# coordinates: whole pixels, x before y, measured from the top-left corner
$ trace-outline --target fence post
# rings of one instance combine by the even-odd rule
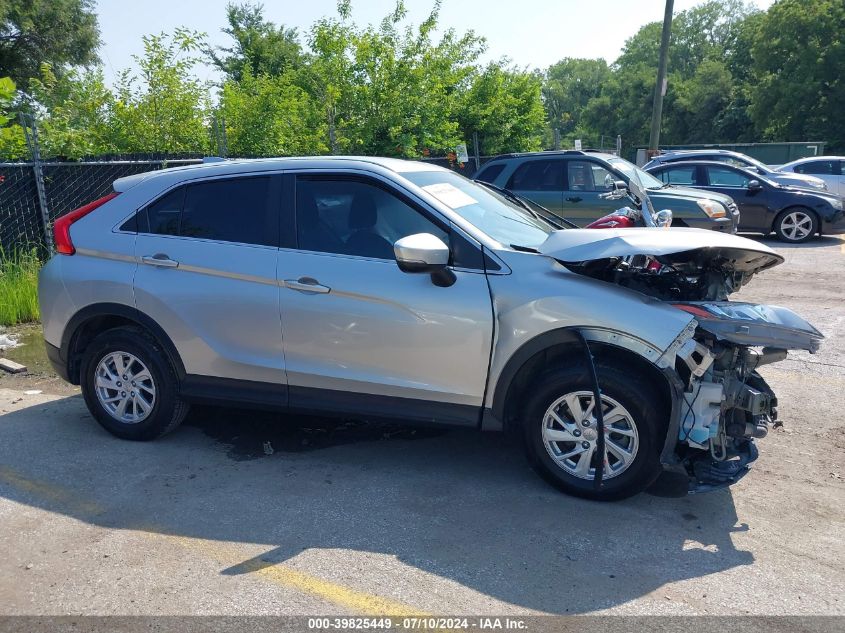
[[[50,221],[39,148],[36,123],[32,116],[21,112],[19,116],[22,127],[25,133],[25,139],[31,155],[42,224],[44,242],[50,256],[54,256],[54,247],[50,227]],[[31,123],[31,127],[27,122],[27,118]]]
[[[476,130],[473,134],[473,144],[475,167],[476,174],[480,168],[480,155],[478,139],[478,134]]]

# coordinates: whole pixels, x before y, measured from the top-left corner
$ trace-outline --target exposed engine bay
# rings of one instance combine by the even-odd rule
[[[663,465],[687,473],[690,492],[701,492],[731,485],[744,475],[758,454],[754,439],[764,438],[777,419],[777,397],[757,370],[764,365],[784,360],[789,350],[817,351],[823,334],[792,311],[782,307],[727,301],[727,297],[747,283],[754,274],[783,262],[781,257],[766,246],[746,239],[690,229],[672,229],[670,234],[660,229],[610,229],[594,239],[575,230],[561,231],[540,248],[572,272],[633,290],[665,302],[695,318],[667,351],[666,366],[674,369],[680,405],[676,409],[677,438],[667,438],[672,455],[663,454]]]
[[[758,269],[759,255],[749,257],[747,252],[727,249],[720,249],[716,252],[701,250],[655,257],[644,255],[614,257],[564,264],[574,272],[625,287],[662,300],[700,301],[709,300],[723,300],[746,284]]]

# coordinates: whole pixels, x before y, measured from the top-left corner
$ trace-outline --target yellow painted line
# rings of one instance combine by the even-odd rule
[[[105,510],[97,503],[82,499],[58,485],[25,477],[11,468],[4,466],[0,466],[0,483],[5,484],[34,496],[62,506],[72,514],[90,516],[102,514]]]
[[[259,557],[250,559],[237,565],[239,573],[253,575],[273,584],[314,596],[348,609],[356,614],[394,616],[424,616],[428,614],[393,600],[353,589],[317,577],[281,564],[262,562]],[[60,506],[78,518],[84,520],[103,513],[104,509],[97,503],[81,499],[73,493],[55,484],[31,479],[6,466],[0,466],[0,482],[16,489]],[[136,533],[148,538],[160,538],[201,554],[221,564],[229,564],[234,560],[242,560],[244,553],[237,548],[222,542],[173,535],[171,531],[155,525],[134,526]]]

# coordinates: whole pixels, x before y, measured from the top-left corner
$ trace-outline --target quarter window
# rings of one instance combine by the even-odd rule
[[[373,184],[358,180],[327,177],[299,177],[296,186],[296,221],[299,248],[303,250],[351,255],[382,259],[394,259],[393,245],[399,238],[418,233],[432,233],[448,244],[448,233],[397,196]]]
[[[501,174],[504,169],[505,165],[504,163],[493,164],[482,169],[480,173],[475,178],[484,182],[493,183],[497,177]]]

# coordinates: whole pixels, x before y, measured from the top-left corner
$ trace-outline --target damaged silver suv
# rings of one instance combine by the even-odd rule
[[[193,402],[225,403],[352,417],[514,431],[522,436],[531,462],[544,478],[568,493],[596,499],[619,499],[644,490],[662,476],[687,492],[728,486],[744,475],[758,454],[754,444],[776,418],[777,399],[756,369],[784,358],[788,349],[816,350],[822,337],[816,329],[787,309],[726,300],[755,274],[783,261],[765,245],[740,237],[695,229],[574,229],[509,192],[486,187],[430,164],[378,158],[304,158],[218,162],[137,175],[115,181],[112,193],[55,221],[56,254],[40,273],[40,301],[48,353],[59,374],[81,388],[93,417],[112,434],[131,440],[151,440],[177,428]]]

